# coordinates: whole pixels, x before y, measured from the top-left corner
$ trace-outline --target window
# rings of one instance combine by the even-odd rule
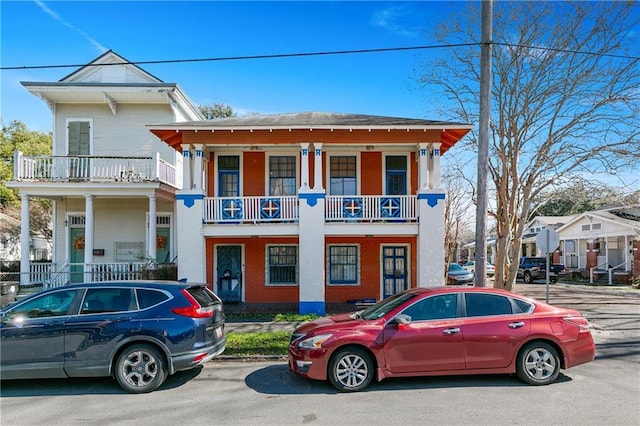
[[[356,164],[356,156],[332,156],[330,159],[330,193],[333,195],[357,195]]]
[[[402,313],[410,316],[413,321],[436,320],[449,319],[457,317],[457,294],[447,294],[443,295],[435,296],[420,300],[403,311]]]
[[[329,284],[353,285],[358,283],[359,255],[358,257],[359,247],[356,245],[352,246],[329,246],[328,260]]]
[[[83,155],[90,155],[90,121],[68,121],[68,155],[72,156]]]
[[[56,292],[47,294],[36,298],[24,304],[19,307],[8,312],[8,318],[24,317],[27,318],[36,318],[62,316],[77,313],[77,308],[71,313],[72,303],[79,290],[63,290]]]
[[[82,305],[81,314],[109,313],[114,312],[122,312],[136,309],[136,306],[132,290],[123,288],[100,288],[96,289],[88,289],[84,301]]]
[[[267,246],[267,270],[268,276],[266,281],[268,285],[295,285],[297,282],[297,246]]]
[[[219,182],[218,195],[221,197],[237,197],[240,192],[239,174],[240,164],[239,156],[218,156],[218,172]]]
[[[498,315],[511,314],[514,312],[509,298],[500,295],[476,293],[465,293],[466,305],[466,315],[469,317]]]
[[[140,309],[145,309],[163,302],[170,297],[166,294],[160,291],[145,289],[137,289],[137,294],[138,302]]]
[[[117,262],[137,262],[144,258],[144,242],[120,242],[116,241],[114,244],[114,254],[115,252],[114,260]]]
[[[271,156],[269,159],[269,195],[279,196],[284,195],[296,195],[296,156]]]
[[[593,223],[592,226],[592,230],[601,230],[602,228],[602,224],[600,223]]]

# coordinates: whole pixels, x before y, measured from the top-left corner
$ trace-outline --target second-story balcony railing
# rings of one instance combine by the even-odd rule
[[[347,196],[327,196],[325,206],[325,221],[330,222],[413,222],[417,221],[416,204],[416,197],[405,195],[392,195],[374,196],[370,195],[364,196],[351,195]]]
[[[290,223],[298,221],[298,198],[294,196],[253,196],[251,197],[205,197],[204,202],[203,222],[209,224],[233,223],[238,224],[252,224],[270,222]],[[325,206],[325,222],[364,222],[368,223],[377,222],[417,222],[416,196],[371,196],[352,196],[327,196]]]
[[[248,197],[208,197],[204,199],[204,223],[250,223],[275,222],[297,222],[298,218],[298,198],[295,196],[252,196]]]
[[[14,177],[16,181],[63,182],[142,182],[159,181],[178,188],[176,168],[160,158],[159,154],[152,156],[26,156],[20,152],[16,152]]]

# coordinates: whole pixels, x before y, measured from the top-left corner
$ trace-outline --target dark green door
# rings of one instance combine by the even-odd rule
[[[407,273],[407,247],[403,246],[383,246],[383,281],[384,285],[383,292],[383,299],[407,289],[408,288]]]
[[[160,264],[163,263],[170,263],[172,259],[170,259],[170,228],[166,227],[156,228],[156,262]]]
[[[69,279],[71,283],[80,283],[84,282],[84,257],[85,235],[85,228],[73,227],[70,230],[71,251],[70,256],[70,275]]]

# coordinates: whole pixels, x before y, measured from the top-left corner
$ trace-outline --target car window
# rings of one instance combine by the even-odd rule
[[[137,293],[138,303],[141,309],[145,309],[163,302],[170,297],[165,293],[160,291],[147,289],[137,289]]]
[[[470,317],[485,316],[509,314],[513,314],[513,309],[509,298],[500,295],[481,293],[465,293],[466,316]]]
[[[531,303],[517,299],[513,299],[515,302],[521,313],[530,313],[534,311],[535,306]]]
[[[464,269],[461,265],[453,263],[452,262],[449,266],[449,271],[455,271],[464,270]]]
[[[447,294],[445,295],[439,295],[426,298],[415,303],[403,311],[402,313],[410,316],[413,321],[432,320],[436,320],[454,318],[457,316],[457,294]]]
[[[31,318],[50,317],[61,316],[70,314],[70,310],[73,305],[72,303],[76,294],[81,290],[76,289],[72,290],[63,290],[50,293],[44,294],[29,301],[17,306],[9,311],[8,318],[22,317]]]
[[[121,312],[135,309],[135,301],[132,296],[132,290],[127,288],[89,288],[85,296],[85,299],[82,305],[81,314],[91,314],[100,313]]]
[[[220,303],[219,301],[213,293],[205,287],[201,286],[197,286],[195,287],[191,287],[186,290],[194,297],[201,307],[206,307],[214,305]]]

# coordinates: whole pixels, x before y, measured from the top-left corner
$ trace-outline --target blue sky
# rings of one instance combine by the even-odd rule
[[[406,47],[434,44],[426,37],[426,30],[445,15],[464,5],[460,2],[322,2],[262,2],[76,1],[4,1],[0,3],[1,27],[1,63],[3,67],[44,65],[85,64],[110,49],[131,61],[146,61]],[[239,113],[256,112],[263,114],[308,111],[345,112],[433,119],[448,119],[438,115],[437,110],[447,106],[436,104],[427,91],[416,83],[417,71],[431,50],[411,50],[398,52],[370,53],[293,58],[140,65],[146,70],[165,82],[178,83],[196,104],[226,103]],[[25,122],[31,130],[51,131],[51,113],[46,105],[20,85],[20,81],[58,81],[76,68],[2,70],[2,92],[0,116],[4,125],[15,119]]]

